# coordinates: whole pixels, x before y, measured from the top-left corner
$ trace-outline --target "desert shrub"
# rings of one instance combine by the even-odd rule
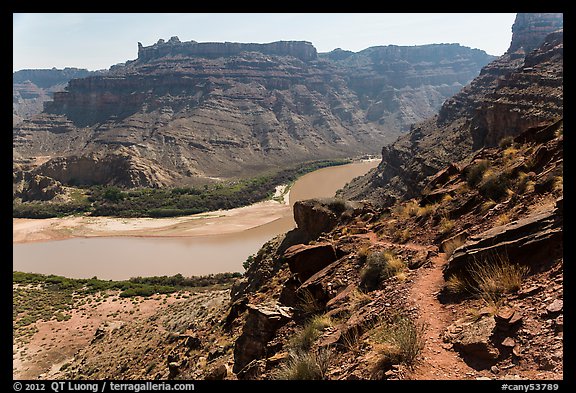
[[[308,289],[303,289],[298,295],[298,300],[297,309],[305,316],[310,316],[317,315],[323,312],[324,308],[323,306]]]
[[[487,212],[495,206],[496,206],[497,203],[494,201],[490,199],[488,199],[480,205],[480,211],[481,213],[485,213]]]
[[[490,162],[487,160],[481,160],[476,163],[472,165],[467,169],[466,174],[466,178],[467,184],[471,187],[475,187],[482,179],[485,172],[490,166]]]
[[[480,184],[479,189],[480,194],[486,198],[494,200],[499,200],[506,196],[510,185],[510,181],[508,175],[502,172],[489,172],[484,175]]]
[[[246,260],[243,263],[243,267],[246,272],[254,262],[255,258],[255,254],[248,256]]]
[[[403,229],[397,228],[393,233],[393,237],[397,243],[405,243],[412,238],[412,233],[409,228],[405,228]]]
[[[497,217],[495,221],[495,225],[500,226],[500,225],[504,225],[510,223],[511,220],[510,215],[509,213],[503,213]]]
[[[514,137],[512,136],[506,136],[501,139],[498,144],[500,148],[506,148],[514,145]]]
[[[379,251],[370,253],[367,258],[366,264],[360,273],[360,287],[369,291],[377,289],[384,280],[395,275],[400,272],[405,268],[405,264],[392,253],[388,251]]]
[[[527,266],[511,263],[508,258],[502,255],[496,255],[480,260],[475,260],[468,268],[466,274],[453,275],[449,277],[445,285],[445,289],[449,292],[455,294],[468,294],[485,300],[492,303],[497,302],[504,294],[514,292],[520,289],[522,282],[529,272],[529,268]]]
[[[418,202],[414,200],[410,200],[410,201],[403,203],[398,204],[393,207],[392,211],[398,218],[402,219],[406,219],[410,217],[418,216],[421,209]]]
[[[468,290],[468,285],[466,281],[461,277],[457,275],[451,275],[446,281],[444,285],[445,290],[450,294],[455,295],[460,295],[465,294]]]
[[[518,194],[530,193],[534,191],[535,181],[531,180],[529,175],[524,172],[520,171],[518,174],[516,181],[516,189]]]
[[[107,201],[116,202],[120,201],[125,199],[127,195],[118,188],[114,186],[107,186],[109,187],[105,187],[102,194],[102,198]]]
[[[448,240],[442,244],[442,251],[446,254],[446,258],[450,258],[454,251],[456,249],[463,245],[465,242],[465,240],[463,236],[459,236],[452,239]]]
[[[455,224],[453,220],[451,220],[447,217],[442,217],[439,224],[438,229],[439,232],[444,235],[448,233],[454,228]]]
[[[364,245],[360,247],[357,253],[357,254],[359,258],[360,262],[365,263],[369,253],[370,247],[369,245]]]

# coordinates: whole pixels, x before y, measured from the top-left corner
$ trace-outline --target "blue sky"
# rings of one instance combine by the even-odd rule
[[[253,42],[262,43],[283,40],[304,40],[312,42],[319,52],[327,52],[339,48],[355,51],[378,45],[416,45],[436,43],[459,43],[465,46],[481,49],[492,55],[501,55],[507,50],[511,39],[511,28],[515,18],[514,13],[457,14],[378,13],[366,14],[359,13],[297,14],[293,13],[171,14],[166,13],[156,14],[78,14],[39,13],[33,14],[13,14],[13,71],[29,68],[75,67],[93,70],[105,68],[137,58],[137,41],[148,47],[162,38],[166,40],[177,35],[181,41],[194,40],[200,42]]]

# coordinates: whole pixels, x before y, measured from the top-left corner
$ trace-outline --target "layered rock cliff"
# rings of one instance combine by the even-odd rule
[[[43,103],[52,99],[52,94],[58,91],[62,91],[70,80],[76,78],[81,78],[102,73],[101,71],[90,71],[83,69],[72,68],[58,69],[54,68],[52,69],[35,69],[21,70],[13,73],[13,124],[16,125],[22,121],[42,112],[43,108]]]
[[[33,157],[49,157],[40,172],[66,184],[78,163],[88,161],[77,158],[88,155],[99,162],[109,160],[105,156],[129,155],[133,164],[130,168],[147,167],[152,173],[164,171],[165,176],[150,177],[147,173],[135,176],[119,169],[113,177],[115,184],[126,186],[158,186],[187,183],[215,177],[249,176],[289,164],[315,159],[346,157],[378,152],[380,146],[395,139],[411,122],[423,119],[438,108],[442,102],[475,76],[492,57],[480,51],[455,45],[429,45],[417,47],[385,47],[371,48],[345,59],[333,60],[331,55],[318,56],[314,47],[308,42],[279,42],[266,44],[210,43],[182,42],[175,38],[147,47],[140,46],[138,59],[112,67],[108,74],[71,80],[65,91],[54,93],[54,101],[46,103],[44,113],[14,128],[14,151],[24,170],[32,169]],[[90,184],[100,180],[83,179]],[[55,168],[68,168],[65,173]]]
[[[472,152],[484,147],[495,146],[506,136],[515,136],[528,128],[560,118],[563,114],[563,31],[550,32],[562,24],[562,14],[517,14],[511,48],[507,53],[483,68],[479,76],[457,94],[445,102],[437,115],[412,126],[410,132],[382,150],[382,162],[379,167],[364,177],[357,180],[344,191],[343,196],[355,199],[370,199],[376,203],[386,205],[396,200],[415,197],[425,184],[425,179],[449,164],[463,159]],[[534,49],[535,38],[539,36],[539,46]]]

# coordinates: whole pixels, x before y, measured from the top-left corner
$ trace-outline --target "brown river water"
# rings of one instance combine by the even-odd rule
[[[250,255],[256,253],[266,241],[295,227],[291,210],[284,209],[287,213],[278,219],[250,229],[225,234],[184,237],[165,237],[161,238],[141,237],[96,237],[13,244],[13,270],[19,271],[60,275],[73,278],[89,278],[95,276],[102,279],[122,280],[137,276],[152,276],[173,275],[179,273],[185,276],[200,275],[223,272],[243,272],[242,262]],[[364,174],[377,165],[379,161],[365,161],[340,166],[324,168],[305,175],[298,179],[290,190],[290,204],[294,205],[295,201],[318,197],[333,197],[337,190],[356,177]]]

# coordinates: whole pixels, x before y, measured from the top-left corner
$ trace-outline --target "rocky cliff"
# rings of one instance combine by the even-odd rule
[[[43,103],[52,99],[52,94],[58,91],[62,91],[70,80],[76,78],[81,78],[102,73],[83,69],[67,68],[61,70],[53,68],[54,69],[35,69],[21,70],[13,73],[13,124],[15,125],[20,122],[42,112],[43,108]]]
[[[154,59],[177,56],[187,56],[213,58],[233,56],[245,52],[258,52],[264,54],[280,56],[289,56],[297,58],[303,61],[315,60],[317,57],[317,52],[314,46],[310,42],[302,41],[281,41],[265,44],[247,43],[217,42],[199,43],[195,41],[182,42],[175,36],[166,42],[162,38],[154,45],[145,47],[138,43],[138,57],[136,62],[147,62]]]
[[[482,147],[494,146],[507,136],[515,136],[528,128],[557,119],[563,116],[563,31],[550,32],[562,24],[562,14],[545,14],[541,23],[540,14],[517,14],[511,48],[506,54],[484,67],[479,76],[457,94],[445,102],[437,115],[423,122],[414,124],[410,132],[382,150],[382,162],[377,169],[350,185],[343,195],[349,198],[363,199],[368,198],[379,204],[388,204],[395,200],[414,197],[425,184],[425,179],[450,163],[460,160]],[[537,35],[540,45],[531,50]],[[526,49],[528,53],[513,49],[521,46]]]
[[[423,119],[439,107],[442,102],[478,73],[480,67],[493,58],[483,52],[455,45],[430,45],[418,47],[382,47],[368,49],[347,59],[333,60],[333,55],[317,56],[315,48],[308,42],[279,42],[266,44],[210,43],[182,42],[175,38],[147,47],[140,46],[138,59],[111,68],[108,74],[71,80],[65,90],[54,94],[54,101],[45,103],[45,112],[14,128],[14,151],[24,170],[32,170],[33,157],[49,157],[40,173],[67,184],[76,164],[88,161],[75,158],[87,155],[106,161],[106,156],[129,155],[134,164],[131,168],[146,168],[166,175],[152,178],[146,173],[137,176],[139,186],[158,186],[187,183],[218,177],[249,176],[286,165],[313,159],[346,157],[376,152],[382,144],[393,141],[412,121]],[[114,177],[116,185],[134,186],[134,175],[119,171]],[[67,172],[60,172],[55,168],[67,168]],[[97,179],[84,179],[91,184]],[[58,157],[58,164],[49,161]]]

